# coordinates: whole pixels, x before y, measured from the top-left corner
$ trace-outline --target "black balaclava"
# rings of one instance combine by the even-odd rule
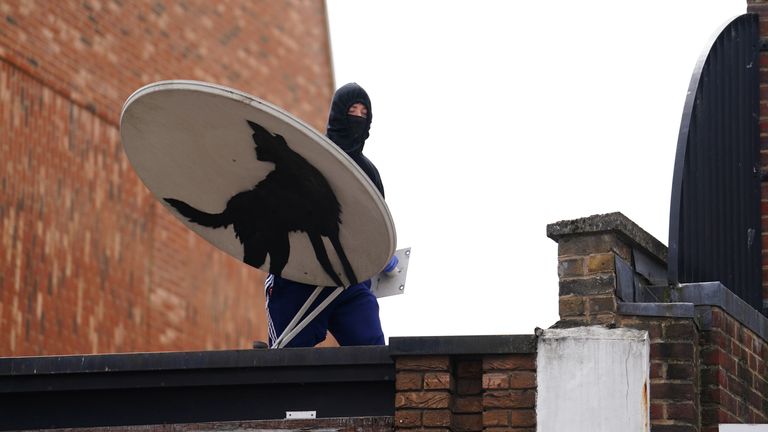
[[[372,111],[370,99],[364,89],[355,83],[349,83],[338,89],[333,98],[329,115],[326,135],[343,150],[351,156],[362,151],[364,143],[368,137],[372,118]],[[348,115],[348,109],[356,103],[361,103],[366,106],[368,113],[367,118]]]
[[[364,89],[356,83],[349,83],[338,89],[334,95],[331,106],[327,127],[326,136],[353,159],[368,176],[376,186],[383,196],[384,195],[383,186],[377,169],[362,153],[365,141],[368,137],[372,118],[372,109],[370,99]],[[366,118],[356,116],[348,114],[348,109],[356,103],[361,103],[366,106],[368,112]]]

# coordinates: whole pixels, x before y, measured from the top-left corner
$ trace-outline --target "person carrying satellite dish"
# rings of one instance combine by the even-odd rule
[[[380,322],[378,301],[370,289],[372,281],[368,280],[351,286],[344,290],[285,346],[290,347],[312,347],[325,340],[327,331],[331,332],[340,345],[384,345],[384,337]],[[327,127],[326,136],[355,161],[366,174],[384,197],[384,190],[379,173],[374,164],[362,153],[364,144],[369,135],[372,113],[370,98],[364,89],[356,83],[349,83],[338,89],[333,97]],[[269,273],[265,283],[269,346],[275,348],[275,342],[317,287],[293,281]],[[331,294],[331,290],[325,289],[315,300],[312,305],[313,309]]]

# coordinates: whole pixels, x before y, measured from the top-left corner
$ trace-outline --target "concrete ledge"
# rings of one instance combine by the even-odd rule
[[[662,243],[620,212],[602,214],[571,220],[560,221],[547,225],[547,236],[556,241],[563,237],[577,234],[616,233],[631,245],[641,247],[665,263],[667,259],[667,247]]]
[[[537,338],[533,335],[485,335],[481,336],[451,336],[429,337],[393,337],[389,339],[390,353],[393,356],[418,355],[460,355],[483,354],[527,354],[536,352]]]

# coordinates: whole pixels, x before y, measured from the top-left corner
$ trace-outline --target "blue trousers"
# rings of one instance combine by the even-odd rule
[[[285,346],[290,347],[312,347],[326,339],[327,330],[331,332],[341,346],[362,345],[384,345],[384,337],[380,322],[378,302],[370,290],[371,282],[369,280],[347,288]],[[308,285],[269,275],[265,284],[267,299],[267,313],[269,332],[269,343],[271,347],[315,289],[314,285]],[[324,288],[307,312],[309,313],[333,292],[333,287]]]

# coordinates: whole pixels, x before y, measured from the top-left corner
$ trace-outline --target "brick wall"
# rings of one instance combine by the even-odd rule
[[[717,432],[717,423],[768,423],[768,341],[762,339],[723,310],[716,308],[712,311],[712,329],[703,333],[701,378],[702,382],[702,432]]]
[[[536,423],[535,403],[536,381],[535,354],[510,354],[506,355],[490,355],[479,357],[453,356],[432,356],[402,357],[397,359],[396,402],[395,426],[399,429],[421,428],[438,430],[471,431],[535,431]]]
[[[452,424],[451,397],[454,381],[451,373],[452,365],[450,356],[416,356],[396,359],[396,373],[395,424],[398,429],[419,428],[435,428],[435,430],[448,430]]]
[[[325,9],[323,1],[254,2],[250,1],[172,1],[30,2],[11,0],[0,3],[0,258],[0,342],[0,355],[13,355],[244,348],[255,339],[266,339],[261,273],[220,252],[196,236],[159,205],[132,171],[119,142],[118,118],[124,100],[139,86],[162,79],[200,79],[238,88],[283,107],[322,131],[333,88]]]
[[[654,317],[620,316],[617,325],[623,327],[635,328],[648,331],[650,342],[650,415],[653,432],[700,431],[700,388],[699,370],[700,366],[699,355],[699,337],[693,319],[681,319]]]
[[[420,353],[416,355],[405,355],[399,352],[399,337],[391,340],[396,370],[396,386],[394,423],[396,430],[421,430],[446,431],[533,432],[536,428],[536,360],[534,336],[511,336],[528,342],[521,344],[509,343],[505,336],[484,336],[493,344],[488,344],[470,354],[465,351],[473,342],[464,337],[444,338],[422,338],[455,346],[458,350],[436,348],[433,344],[419,340],[412,344],[424,344],[426,351],[435,351],[434,355]],[[498,353],[499,347],[519,345],[513,352]]]
[[[535,410],[536,392],[536,364],[534,355],[517,354],[519,355],[487,356],[482,359],[483,371],[482,382],[483,392],[482,399],[483,411],[482,415],[484,430],[489,431],[527,431],[534,432],[536,428],[536,414]]]
[[[650,412],[653,432],[679,432],[686,431],[717,432],[719,423],[768,423],[768,341],[738,320],[750,320],[759,327],[768,329],[768,320],[732,294],[730,304],[735,308],[742,303],[740,313],[752,311],[752,315],[738,318],[722,308],[708,303],[693,303],[674,298],[676,287],[656,286],[646,265],[642,270],[638,263],[652,260],[659,264],[665,264],[666,249],[663,245],[621,214],[615,213],[550,224],[547,234],[558,242],[560,320],[555,327],[569,327],[598,324],[648,330],[650,341]],[[619,265],[630,270],[629,280],[619,269]],[[693,286],[693,298],[707,297],[695,295],[697,286]],[[626,290],[627,283],[633,290]]]
[[[763,251],[762,256],[764,313],[768,316],[768,190],[768,155],[768,52],[761,51],[759,55],[760,95],[759,107],[760,116],[759,120],[760,138],[760,160],[762,176],[761,191],[761,223]],[[768,3],[764,0],[747,0],[747,12],[759,13],[760,38],[768,38]]]

